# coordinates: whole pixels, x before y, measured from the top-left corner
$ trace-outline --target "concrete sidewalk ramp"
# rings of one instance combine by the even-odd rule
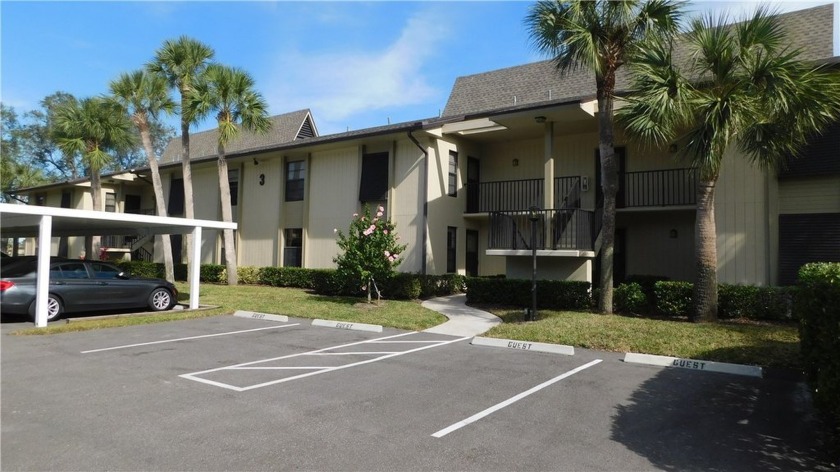
[[[477,336],[487,331],[501,322],[500,318],[490,313],[466,306],[466,294],[457,294],[423,301],[421,306],[441,313],[449,318],[447,322],[424,331],[430,333],[458,336]]]

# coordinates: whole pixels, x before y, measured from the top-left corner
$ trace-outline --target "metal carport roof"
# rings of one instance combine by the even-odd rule
[[[190,308],[197,308],[199,304],[199,265],[191,262],[200,260],[202,229],[237,229],[237,224],[216,221],[119,213],[0,203],[0,235],[5,238],[38,237],[38,269],[35,324],[39,327],[46,327],[46,301],[48,293],[49,275],[48,270],[52,237],[112,234],[143,236],[161,234],[193,234],[193,253],[189,256],[190,286]]]

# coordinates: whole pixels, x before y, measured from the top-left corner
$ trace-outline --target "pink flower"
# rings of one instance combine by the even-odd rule
[[[376,214],[376,217],[379,218],[383,216],[383,212],[382,211],[378,211]]]
[[[353,216],[354,218],[359,216],[358,213],[354,213]]]
[[[379,213],[384,212],[384,207],[380,205],[377,210],[378,210]]]
[[[385,252],[384,250],[384,254],[386,257],[390,257],[391,255],[391,253],[390,252],[386,250]]]

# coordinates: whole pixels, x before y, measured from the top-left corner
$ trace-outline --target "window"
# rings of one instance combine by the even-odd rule
[[[304,198],[305,172],[305,161],[301,160],[302,161],[292,161],[286,163],[286,176],[285,197],[285,201],[302,201]]]
[[[457,197],[457,182],[458,160],[458,153],[454,151],[449,151],[449,158],[448,185],[447,194],[450,196]]]
[[[115,195],[112,191],[105,194],[105,204],[104,208],[106,212],[116,212],[116,206]]]
[[[239,181],[239,169],[228,170],[228,180],[230,192],[230,202],[232,207],[236,207],[238,203]]]
[[[359,199],[362,203],[369,202],[381,202],[387,200],[388,185],[389,155],[387,152],[363,155]]]
[[[448,273],[452,273],[456,272],[457,236],[457,227],[447,227],[447,243],[446,262],[447,266],[446,270]]]
[[[91,267],[94,273],[94,277],[98,279],[116,279],[121,272],[120,270],[115,267],[109,265],[98,263],[91,263]]]
[[[184,214],[184,183],[183,179],[177,178],[173,178],[171,181],[167,213],[169,216],[180,215]]]
[[[283,263],[284,267],[302,267],[302,228],[289,228],[284,230],[285,242]]]
[[[89,277],[87,270],[84,265],[84,263],[68,263],[55,266],[50,270],[50,275],[51,277],[55,276],[67,279],[69,278],[76,279],[88,279]]]

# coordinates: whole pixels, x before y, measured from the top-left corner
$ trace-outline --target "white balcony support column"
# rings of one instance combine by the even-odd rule
[[[542,204],[543,210],[553,209],[555,198],[554,193],[555,163],[553,155],[554,147],[554,122],[548,120],[544,125],[544,198]],[[551,239],[551,227],[550,220],[547,216],[544,221],[544,225],[545,249],[550,249],[553,245]]]
[[[51,249],[52,216],[46,215],[40,216],[39,227],[36,289],[35,312],[35,326],[41,328],[47,326],[47,302],[49,287],[49,269]]]
[[[201,255],[201,246],[202,228],[199,226],[195,226],[192,232],[193,239],[192,252],[190,255],[189,265],[190,277],[190,294],[189,309],[197,309],[199,306],[199,286]]]

